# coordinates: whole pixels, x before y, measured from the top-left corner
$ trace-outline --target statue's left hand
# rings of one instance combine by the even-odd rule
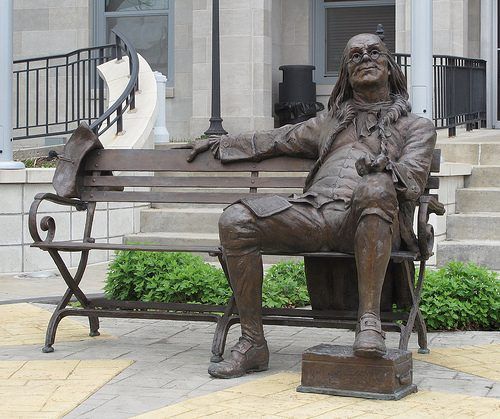
[[[389,158],[385,155],[383,154],[379,154],[371,164],[370,168],[370,172],[381,172],[385,170],[389,162]]]
[[[360,176],[364,176],[370,173],[375,173],[384,171],[389,162],[389,158],[383,154],[379,154],[376,158],[372,160],[369,156],[365,156],[357,160],[355,164],[357,171]]]
[[[191,151],[187,159],[188,162],[192,162],[196,157],[197,155],[206,151],[211,150],[211,151],[215,158],[220,158],[218,153],[219,149],[220,137],[211,137],[207,138],[190,142],[190,143],[183,147],[191,149]]]

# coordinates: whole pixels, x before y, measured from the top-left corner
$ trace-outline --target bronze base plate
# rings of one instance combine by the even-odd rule
[[[389,349],[386,355],[381,358],[364,358],[355,356],[351,346],[321,344],[306,350],[302,356],[302,375],[301,384],[296,390],[300,392],[325,394],[385,400],[398,400],[417,391],[417,387],[412,382],[412,359],[411,352],[397,349]]]

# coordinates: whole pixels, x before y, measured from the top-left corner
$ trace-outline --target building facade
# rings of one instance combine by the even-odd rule
[[[307,64],[315,66],[314,77],[318,102],[326,103],[336,79],[339,59],[347,39],[355,33],[376,31],[378,23],[384,26],[385,41],[392,51],[409,54],[411,41],[411,0],[220,0],[221,98],[222,115],[224,128],[231,133],[272,128],[275,124],[273,106],[278,100],[278,85],[282,77],[280,65]],[[146,58],[154,70],[160,71],[168,77],[166,100],[167,125],[172,139],[180,140],[197,137],[207,129],[211,110],[211,48],[212,0],[14,0],[14,59],[61,53],[89,46],[107,43],[112,38],[111,29],[118,29],[131,39],[139,52]],[[486,59],[488,63],[488,127],[500,126],[497,58],[500,47],[497,38],[498,8],[496,0],[433,0],[433,53]]]

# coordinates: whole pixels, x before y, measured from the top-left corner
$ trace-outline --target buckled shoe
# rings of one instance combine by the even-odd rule
[[[260,345],[250,342],[246,337],[241,337],[238,342],[231,350],[231,355],[229,359],[216,363],[211,363],[208,369],[208,373],[215,378],[222,378],[226,379],[240,377],[250,372],[256,372],[263,371],[268,369],[269,356],[269,352],[266,341]]]
[[[368,358],[381,358],[386,354],[387,350],[385,343],[385,333],[382,331],[380,319],[373,313],[369,312],[362,315],[360,319],[357,327],[355,341],[353,345],[353,351],[356,356]]]

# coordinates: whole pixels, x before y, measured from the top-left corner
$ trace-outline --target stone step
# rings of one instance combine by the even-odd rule
[[[455,139],[448,139],[444,140],[439,140],[435,148],[441,149],[443,159],[447,162],[467,163],[474,165],[498,165],[498,155],[500,155],[500,141],[496,140],[472,141],[458,141]]]
[[[152,203],[151,207],[154,209],[187,209],[191,208],[198,209],[208,209],[212,210],[217,209],[221,211],[228,205],[224,204],[207,204],[185,203]]]
[[[458,214],[452,214],[447,217],[447,238],[451,240],[466,240],[470,239],[483,240],[496,240],[500,239],[500,212],[486,212],[482,213]]]
[[[442,266],[451,261],[473,262],[479,265],[488,267],[489,269],[500,270],[500,240],[470,240],[456,241],[446,240],[437,243],[436,262],[437,266]]]
[[[473,167],[471,176],[465,177],[465,187],[500,187],[500,165],[486,165],[484,166],[477,166]]]
[[[142,233],[132,234],[124,237],[124,243],[138,243],[179,245],[186,246],[220,246],[218,234],[213,234],[207,233],[203,234],[199,233],[162,232],[153,232],[151,233]],[[263,258],[263,264],[274,264],[280,262],[293,260],[294,261],[299,261],[304,259],[300,257],[265,255]],[[218,262],[218,258],[210,257],[208,254],[202,253],[197,254],[202,257],[205,261],[212,262]]]
[[[193,232],[218,234],[218,221],[222,212],[222,208],[191,208],[172,208],[148,209],[141,211],[140,224],[142,233],[177,231],[176,232],[190,233]]]
[[[500,212],[500,187],[475,187],[473,188],[457,189],[456,194],[456,213],[462,213],[489,212]]]

